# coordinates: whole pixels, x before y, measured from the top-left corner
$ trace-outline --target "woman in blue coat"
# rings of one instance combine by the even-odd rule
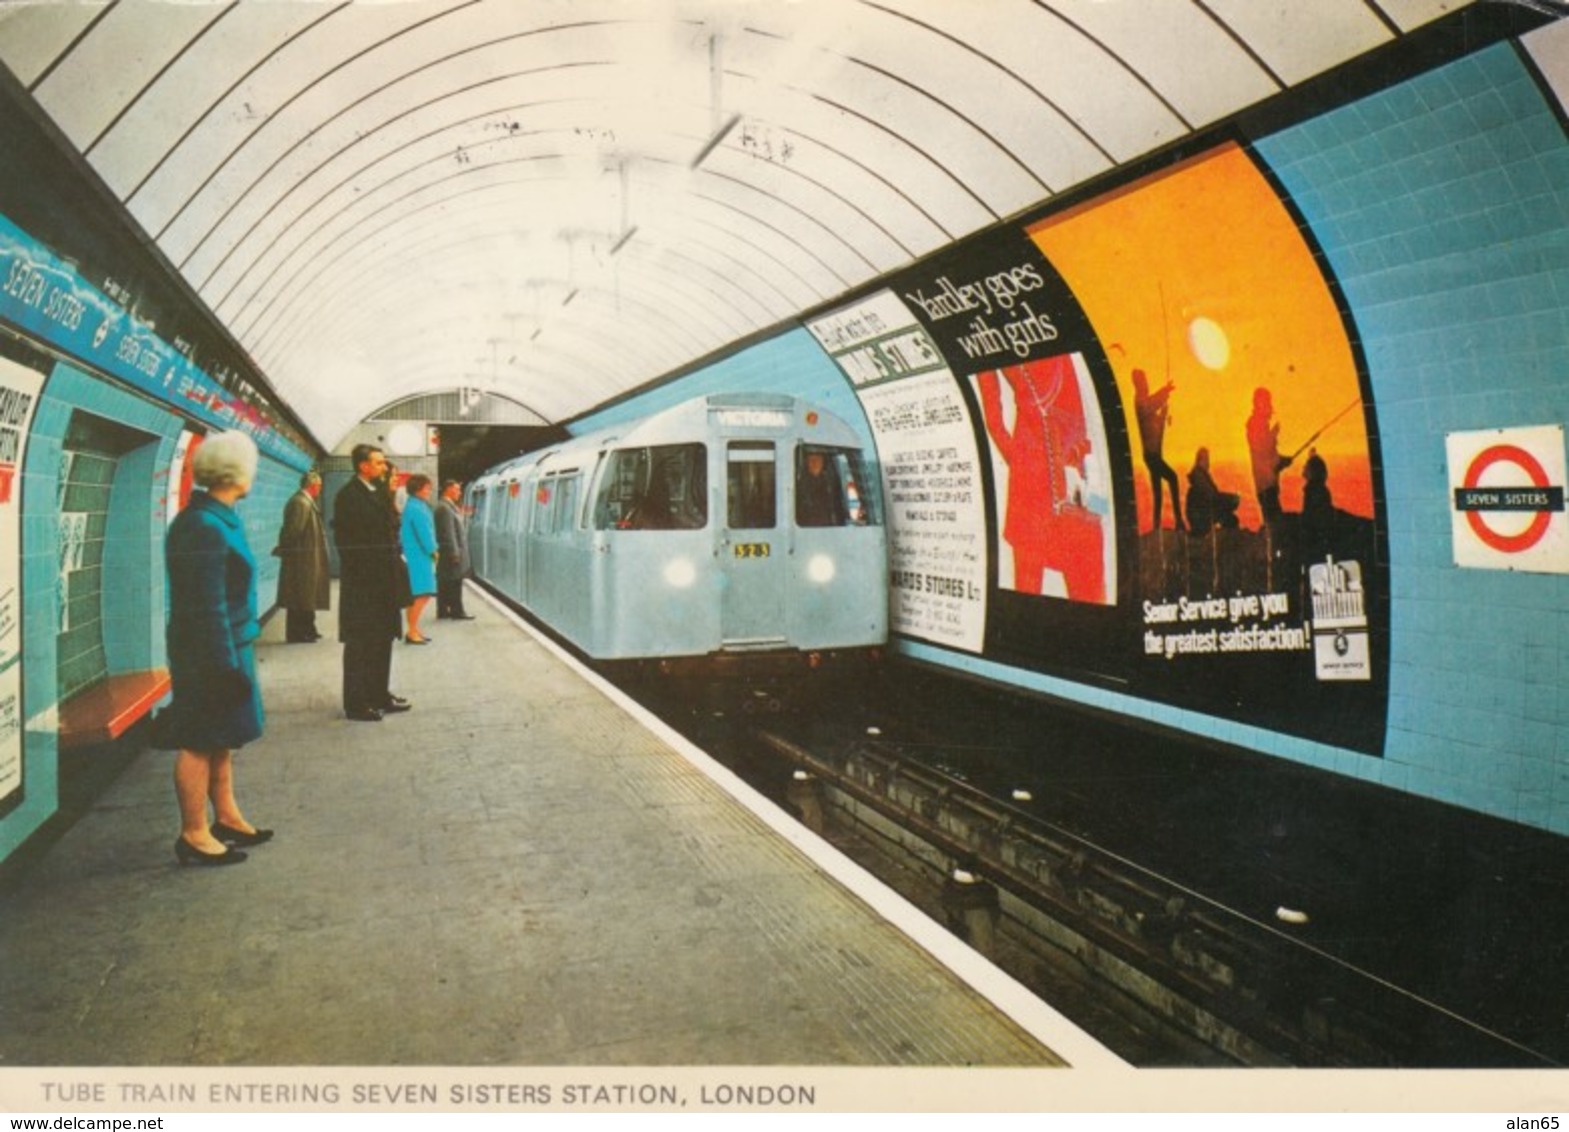
[[[177,749],[174,778],[183,829],[173,848],[181,864],[226,865],[246,860],[246,852],[228,846],[256,846],[272,838],[272,831],[255,828],[244,816],[235,798],[232,751],[262,735],[263,715],[252,645],[259,634],[254,561],[234,504],[249,492],[257,466],[257,448],[245,433],[231,432],[210,436],[198,448],[192,463],[193,481],[199,487],[167,532],[168,609],[167,650],[173,695],[170,706],[158,719],[160,745]],[[208,802],[214,811],[209,825]]]
[[[419,619],[437,591],[436,568],[439,552],[432,506],[433,483],[429,476],[417,474],[409,477],[406,485],[407,501],[401,518],[401,544],[408,569],[412,601],[407,614],[406,643],[422,645],[430,641],[419,631]]]

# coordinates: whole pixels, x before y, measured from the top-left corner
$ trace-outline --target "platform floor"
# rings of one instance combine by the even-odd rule
[[[239,867],[178,868],[170,851],[177,829],[168,752],[142,752],[71,829],[0,895],[0,1066],[491,1065],[818,1065],[1045,1066],[1061,1062],[1033,1024],[1013,1021],[705,775],[473,591],[470,623],[430,622],[431,647],[396,647],[393,684],[416,708],[378,724],[345,721],[339,703],[341,651],[330,614],[320,619],[328,638],[313,645],[283,645],[281,616],[273,619],[257,652],[268,717],[266,737],[236,756],[241,801],[252,820],[280,832]]]

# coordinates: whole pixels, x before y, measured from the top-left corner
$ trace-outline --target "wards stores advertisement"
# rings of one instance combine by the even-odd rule
[[[970,240],[888,281],[886,288],[815,320],[809,327],[857,391],[872,427],[886,481],[894,629],[909,637],[1086,683],[1373,754],[1382,751],[1387,685],[1387,578],[1377,554],[1383,518],[1367,385],[1337,296],[1297,221],[1248,152],[1229,142],[1051,217]]]

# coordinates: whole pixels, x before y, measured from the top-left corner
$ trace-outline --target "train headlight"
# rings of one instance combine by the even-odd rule
[[[696,569],[691,560],[684,558],[670,560],[665,566],[663,572],[663,577],[667,584],[676,588],[686,588],[691,586],[696,579]]]
[[[834,560],[828,554],[816,554],[808,561],[807,568],[808,577],[814,582],[822,584],[829,582],[834,578],[836,571]]]

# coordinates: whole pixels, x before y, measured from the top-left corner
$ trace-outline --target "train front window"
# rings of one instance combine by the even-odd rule
[[[800,445],[796,452],[795,483],[795,508],[797,525],[803,527],[837,527],[875,523],[870,502],[864,493],[866,480],[861,467],[860,454],[857,450],[816,445]]]
[[[732,529],[750,530],[773,529],[777,522],[776,495],[775,446],[772,441],[733,441],[729,443],[727,465],[727,508],[728,526]]]
[[[700,443],[621,449],[612,453],[601,478],[594,508],[594,526],[599,529],[646,530],[696,530],[707,525],[706,447]]]

